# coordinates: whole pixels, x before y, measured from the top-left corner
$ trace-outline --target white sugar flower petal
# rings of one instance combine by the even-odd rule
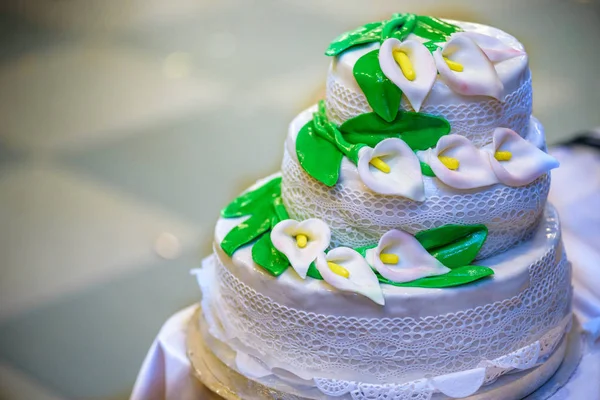
[[[495,37],[476,32],[468,31],[463,32],[459,32],[452,34],[452,38],[460,36],[465,36],[474,41],[485,54],[491,62],[495,63],[526,54],[524,51],[510,46],[506,44],[501,40]]]
[[[487,153],[477,148],[466,137],[455,134],[442,136],[435,147],[427,151],[424,158],[440,181],[451,187],[459,189],[472,189],[487,186],[498,183],[496,176],[492,171]],[[452,165],[452,169],[448,166]]]
[[[486,55],[473,40],[466,36],[455,36],[450,39],[443,48],[435,51],[433,56],[442,81],[452,90],[457,93],[465,95],[481,95],[490,96],[500,100],[503,93],[503,86],[493,65]],[[459,66],[458,70],[452,70],[447,60]]]
[[[415,237],[401,230],[390,230],[382,236],[376,248],[367,250],[366,254],[366,258],[369,264],[374,268],[384,277],[394,282],[408,282],[425,277],[444,274],[451,271],[440,262],[428,253],[422,245],[417,241]]]
[[[339,247],[331,250],[327,255],[321,253],[317,259],[316,266],[324,280],[332,286],[340,290],[345,291],[354,292],[366,296],[378,304],[384,305],[384,297],[377,277],[365,259],[357,252],[351,248],[343,247]]]
[[[492,169],[499,181],[506,185],[515,187],[526,185],[532,182],[540,176],[559,166],[559,162],[553,157],[538,148],[520,136],[515,132],[507,128],[497,128],[494,132],[492,145],[489,149],[488,155]]]
[[[430,91],[437,76],[437,70],[435,64],[430,52],[423,44],[415,40],[407,40],[402,42],[394,38],[389,38],[383,42],[379,51],[379,60],[380,66],[384,75],[400,88],[416,112],[419,111],[423,102]],[[393,55],[403,52],[408,60],[407,65],[407,70],[403,71]],[[411,79],[407,78],[406,72],[410,77],[409,68],[413,75]]]
[[[376,193],[401,196],[418,201],[425,201],[423,179],[419,159],[405,142],[397,138],[389,138],[381,141],[373,148],[365,147],[361,150],[357,166],[359,175],[364,184]]]
[[[276,249],[285,254],[294,270],[305,280],[310,265],[317,257],[321,253],[329,246],[331,235],[330,229],[326,223],[319,219],[313,218],[300,222],[290,219],[281,221],[273,227],[270,235],[273,244]]]

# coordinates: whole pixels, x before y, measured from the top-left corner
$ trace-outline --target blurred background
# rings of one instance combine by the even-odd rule
[[[54,0],[20,1],[2,0],[0,7],[0,285],[0,399],[127,399],[146,351],[166,318],[199,299],[199,291],[188,271],[210,252],[212,227],[222,206],[253,181],[278,169],[288,122],[322,93],[328,60],[322,53],[331,39],[347,29],[402,11],[481,22],[504,29],[525,43],[533,72],[534,114],[544,123],[550,145],[600,125],[600,46],[600,8],[597,0],[412,1],[286,0]]]

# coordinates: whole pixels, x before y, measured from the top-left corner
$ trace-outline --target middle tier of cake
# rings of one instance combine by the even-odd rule
[[[296,138],[299,131],[312,117],[315,107],[300,113],[290,125],[285,147],[282,168],[282,197],[291,218],[299,220],[318,218],[326,222],[332,230],[332,247],[342,246],[357,247],[376,243],[383,234],[392,229],[400,229],[413,234],[420,231],[448,224],[486,224],[489,235],[477,258],[485,258],[509,249],[531,237],[540,220],[550,187],[550,178],[548,174],[543,175],[530,184],[519,187],[511,187],[501,184],[476,189],[462,190],[449,187],[434,177],[424,177],[425,201],[419,202],[402,197],[377,194],[367,188],[360,179],[356,166],[344,157],[341,166],[340,178],[335,186],[329,187],[312,178],[300,166],[296,153]],[[532,116],[526,140],[544,151],[546,147],[543,126]]]

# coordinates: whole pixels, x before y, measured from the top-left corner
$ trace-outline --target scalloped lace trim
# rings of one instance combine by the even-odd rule
[[[431,105],[425,104],[419,112],[443,117],[449,122],[452,128],[451,132],[468,137],[476,146],[480,147],[491,142],[493,130],[498,127],[505,127],[513,130],[524,136],[528,130],[529,122],[532,111],[532,98],[531,77],[528,75],[517,89],[505,97],[503,102],[493,99],[465,104],[441,105]],[[326,104],[329,119],[338,125],[351,118],[363,113],[373,112],[362,92],[356,92],[344,86],[329,73],[327,80],[326,93]],[[403,101],[402,108],[409,111],[414,111],[410,105]]]
[[[382,196],[366,190],[358,190],[341,182],[332,187],[327,187],[309,176],[285,149],[282,167],[282,198],[291,217],[298,220],[320,218],[330,226],[332,233],[331,247],[347,246],[356,247],[377,243],[382,235],[391,229],[401,229],[413,234],[419,231],[453,223],[468,224],[485,224],[489,231],[487,239],[478,255],[479,260],[509,249],[531,238],[541,218],[550,185],[550,178],[547,174],[528,185],[520,187],[511,187],[499,185],[474,193],[448,194],[438,193],[428,196],[424,202],[417,202],[398,196]]]
[[[381,399],[430,399],[433,394],[439,392],[452,397],[463,397],[473,394],[482,387],[493,383],[501,376],[516,370],[527,370],[543,364],[553,352],[571,326],[572,316],[569,314],[555,327],[538,340],[522,348],[507,355],[491,361],[481,361],[476,369],[428,379],[423,379],[398,385],[391,384],[377,385],[358,382],[316,378],[314,380],[317,388],[326,395],[338,397],[349,393],[354,400]],[[466,392],[458,392],[467,388]]]

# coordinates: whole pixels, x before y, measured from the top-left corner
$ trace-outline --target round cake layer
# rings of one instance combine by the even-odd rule
[[[384,308],[360,295],[336,290],[323,281],[308,278],[303,280],[289,267],[280,277],[274,277],[253,262],[250,245],[241,248],[229,259],[218,246],[226,234],[244,218],[220,219],[215,232],[216,271],[205,301],[214,309],[231,348],[259,358],[266,366],[290,371],[302,379],[320,378],[357,381],[369,383],[399,383],[476,368],[481,360],[492,360],[506,355],[537,340],[564,320],[570,313],[570,270],[560,239],[560,228],[555,210],[548,205],[544,218],[533,239],[500,255],[478,262],[493,269],[495,273],[492,277],[467,285],[442,289],[411,288],[382,285],[385,302]]]
[[[448,224],[485,224],[488,229],[488,237],[478,257],[484,258],[508,249],[530,238],[540,219],[548,194],[550,183],[550,175],[544,175],[528,185],[520,187],[510,187],[500,184],[478,189],[466,190],[454,189],[433,178],[424,176],[426,201],[418,202],[403,197],[381,195],[373,192],[364,185],[358,174],[357,167],[344,157],[341,165],[340,178],[334,187],[325,186],[308,175],[298,163],[296,152],[296,136],[303,125],[311,119],[314,107],[301,113],[290,125],[282,165],[282,198],[291,217],[300,220],[311,218],[322,218],[332,229],[332,246],[358,247],[376,243],[385,232],[397,228],[412,233]],[[526,139],[539,148],[545,149],[543,126],[533,117]]]
[[[531,78],[526,53],[495,64],[495,68],[504,88],[502,101],[486,96],[466,96],[454,92],[438,77],[419,112],[445,117],[449,122],[453,133],[464,135],[472,140],[477,145],[483,145],[491,142],[493,130],[498,127],[510,128],[523,136],[526,134],[532,110],[532,97]],[[355,116],[372,111],[353,74],[353,66],[361,56],[379,47],[379,42],[367,45],[353,47],[332,60],[328,74],[326,89],[326,102],[328,115],[331,121],[339,124]],[[473,31],[495,37],[513,48],[524,51],[523,45],[512,36],[498,29],[479,24],[454,21],[449,21],[467,31]],[[412,107],[403,95],[401,109],[413,111]],[[420,39],[412,34],[409,38]]]
[[[315,379],[311,381],[294,379],[289,376],[281,376],[264,368],[262,362],[254,357],[236,351],[216,337],[223,337],[222,331],[201,314],[207,309],[203,307],[202,311],[194,314],[188,335],[188,348],[191,352],[191,362],[204,383],[212,390],[218,393],[228,393],[232,391],[242,398],[263,399],[283,398],[296,400],[311,399],[361,400],[368,399],[396,399],[400,393],[407,399],[420,399],[445,400],[459,397],[468,400],[518,400],[534,391],[548,380],[557,370],[573,342],[573,335],[565,336],[571,326],[568,322],[552,330],[539,340],[501,359],[482,362],[483,368],[413,381],[403,384],[389,384],[379,385],[325,379]],[[205,259],[203,268],[210,268],[210,260]]]

